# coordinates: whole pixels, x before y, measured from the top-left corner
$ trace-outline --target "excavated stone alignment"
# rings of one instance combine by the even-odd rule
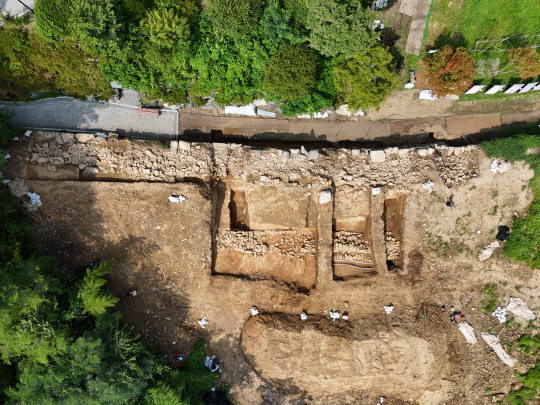
[[[32,136],[25,177],[36,180],[138,181],[166,182],[191,181],[203,182],[210,186],[212,203],[213,275],[242,277],[254,280],[269,279],[307,291],[329,277],[318,272],[318,264],[320,249],[330,249],[334,280],[345,280],[361,277],[372,277],[389,271],[402,271],[405,265],[403,232],[404,220],[407,214],[407,194],[428,180],[439,178],[448,188],[478,175],[477,150],[475,146],[451,147],[441,144],[418,148],[390,148],[377,150],[355,149],[260,149],[236,144],[171,142],[170,148],[160,148],[142,143],[119,139],[115,134],[109,134],[109,140],[89,134],[74,134],[54,132],[37,132]],[[319,195],[324,190],[332,190],[332,201],[327,205],[319,203]],[[326,242],[327,223],[332,227],[330,246]],[[382,192],[371,192],[374,187],[381,188]]]

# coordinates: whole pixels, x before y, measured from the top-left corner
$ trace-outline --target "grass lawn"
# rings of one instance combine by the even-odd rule
[[[431,8],[430,25],[424,42],[427,46],[437,48],[445,44],[450,44],[456,46],[463,46],[472,51],[478,64],[477,83],[506,83],[520,80],[516,70],[512,66],[507,66],[509,61],[507,49],[527,44],[540,45],[540,1],[536,0],[433,0]],[[480,43],[477,41],[489,41]],[[503,39],[513,37],[508,40]]]

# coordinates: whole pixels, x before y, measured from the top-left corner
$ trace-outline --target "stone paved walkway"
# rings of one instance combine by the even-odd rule
[[[94,132],[98,131],[115,132],[125,136],[144,136],[148,139],[153,137],[157,139],[166,138],[172,139],[177,135],[178,121],[177,112],[172,110],[160,110],[159,117],[138,116],[136,108],[130,106],[126,106],[104,102],[88,101],[83,101],[67,97],[59,97],[26,103],[20,103],[0,102],[0,108],[11,110],[14,114],[11,120],[15,126],[26,128],[45,129],[60,129],[70,131],[87,131]]]
[[[431,0],[417,0],[412,17],[413,17],[410,27],[406,45],[405,52],[414,55],[419,55],[421,48],[424,31],[431,3]]]

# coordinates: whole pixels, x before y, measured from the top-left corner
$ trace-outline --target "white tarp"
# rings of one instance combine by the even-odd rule
[[[319,202],[321,204],[325,204],[330,202],[332,198],[332,194],[331,190],[324,190],[320,193]]]
[[[498,319],[500,323],[505,323],[507,319],[506,317],[506,313],[507,309],[504,307],[500,307],[499,305],[492,313],[492,315]]]
[[[515,316],[523,318],[528,321],[533,320],[537,317],[532,310],[527,306],[523,299],[516,297],[511,297],[509,303],[506,308],[506,310],[514,314]]]
[[[329,114],[328,111],[323,111],[325,112],[317,112],[313,114],[313,118],[318,119],[323,119],[328,118]]]
[[[507,85],[495,85],[492,87],[483,94],[488,95],[492,95],[497,93],[503,90],[506,86]]]
[[[168,198],[171,203],[175,203],[178,204],[186,200],[186,197],[182,195],[170,195]]]
[[[475,94],[479,92],[486,87],[484,86],[486,85],[474,85],[466,92],[464,93],[467,95],[471,94]]]
[[[426,182],[422,184],[422,188],[428,192],[430,195],[433,191],[433,189],[435,185],[433,181],[429,180],[426,181]]]
[[[303,321],[307,320],[308,316],[306,312],[304,311],[303,311],[300,316],[301,320]]]
[[[426,89],[420,91],[419,98],[421,100],[436,100],[437,98],[437,97],[432,90]]]
[[[488,259],[493,253],[496,248],[500,247],[500,243],[498,241],[494,241],[488,245],[479,253],[478,257],[480,261],[483,261]]]
[[[533,82],[525,85],[519,92],[521,95],[521,93],[525,93],[530,91],[534,89],[534,87],[539,83],[537,82]]]
[[[203,319],[198,320],[198,324],[204,329],[207,326],[208,322],[206,317],[201,318]]]
[[[259,314],[259,312],[257,306],[253,306],[250,308],[250,312],[252,316],[255,316]]]
[[[340,311],[338,310],[336,311],[329,311],[330,316],[333,321],[335,321],[335,320],[340,318]]]
[[[377,195],[381,193],[381,187],[372,187],[372,194],[373,196]]]
[[[39,194],[35,193],[30,193],[31,192],[27,193],[27,195],[30,199],[30,203],[33,205],[37,205],[35,206],[40,207],[42,206],[42,202]]]
[[[459,325],[459,329],[465,338],[467,343],[471,344],[475,344],[477,341],[474,331],[473,327],[467,322],[466,321],[462,321]]]
[[[507,172],[509,168],[509,163],[501,159],[499,162],[497,159],[493,159],[490,165],[490,170],[494,173],[502,173],[500,174]]]
[[[256,116],[256,109],[254,104],[250,102],[250,104],[243,106],[226,106],[225,109],[225,114],[243,115],[248,116]]]
[[[504,94],[513,94],[517,92],[519,90],[525,86],[524,84],[513,84],[508,90],[504,91],[503,95]]]
[[[360,107],[356,112],[349,109],[348,104],[341,104],[336,110],[336,114],[340,115],[349,116],[362,116],[364,115],[364,111]]]
[[[393,305],[392,305],[387,305],[383,307],[387,315],[391,313],[392,311],[393,313],[394,307]]]
[[[482,338],[495,352],[504,363],[509,366],[512,367],[516,364],[516,359],[506,353],[499,342],[499,338],[486,332],[482,332]]]

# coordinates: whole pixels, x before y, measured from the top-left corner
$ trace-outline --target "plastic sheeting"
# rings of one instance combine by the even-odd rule
[[[254,104],[250,102],[250,104],[243,106],[226,106],[225,109],[225,114],[243,115],[248,116],[256,116],[256,109]]]

